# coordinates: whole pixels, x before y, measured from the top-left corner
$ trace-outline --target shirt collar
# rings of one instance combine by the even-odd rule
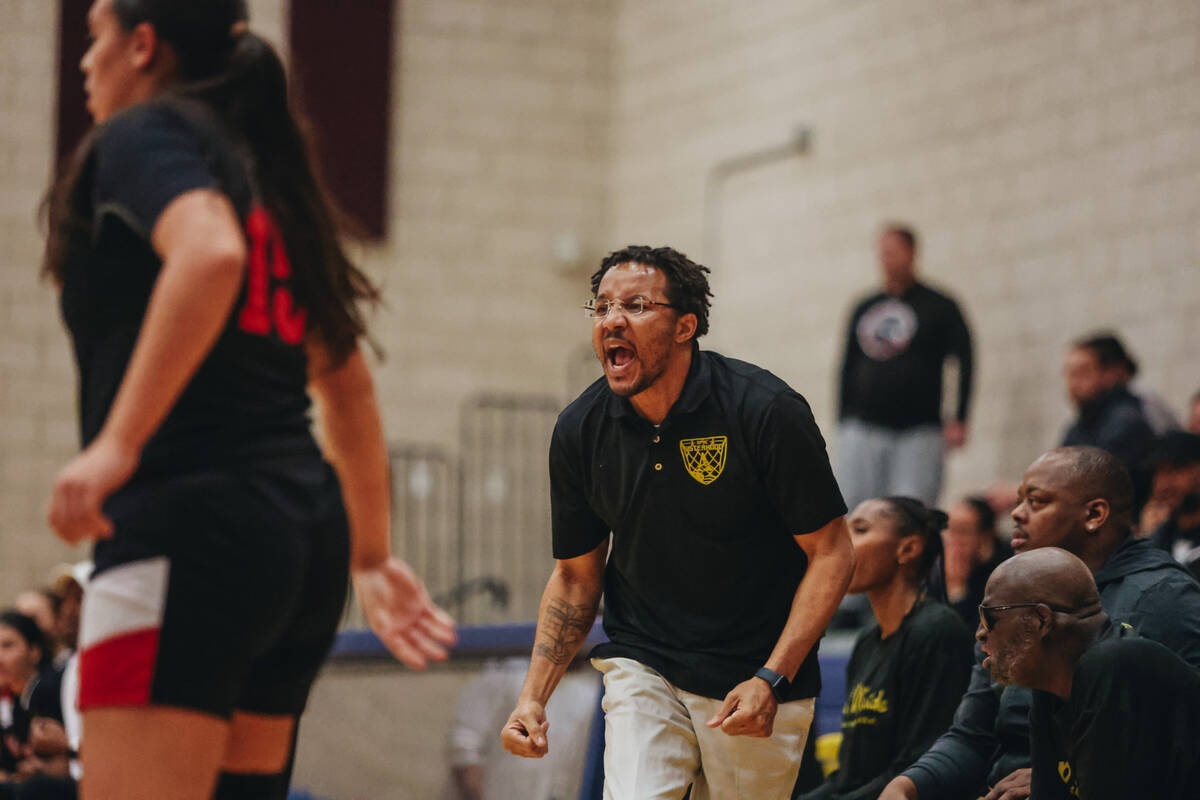
[[[680,413],[690,413],[695,411],[711,392],[711,371],[710,356],[707,351],[701,351],[698,347],[694,350],[687,378],[679,396],[668,413],[665,422]],[[609,391],[607,410],[609,416],[613,418],[637,416],[628,398],[620,397]]]

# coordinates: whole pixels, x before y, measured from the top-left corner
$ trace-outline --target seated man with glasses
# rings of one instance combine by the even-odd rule
[[[1033,690],[1031,719],[1032,793],[1039,799],[1193,798],[1200,789],[1200,674],[1161,644],[1139,637],[1129,624],[1112,622],[1102,609],[1099,591],[1088,567],[1078,558],[1059,548],[1045,548],[1018,555],[998,567],[988,581],[976,636],[986,656],[984,664],[997,684],[1023,686]]]
[[[1097,447],[1079,446],[1054,449],[1038,458],[1025,473],[1019,491],[1019,503],[1011,514],[1015,524],[1012,547],[1018,554],[1050,546],[1062,548],[1081,559],[1093,573],[1104,611],[1114,620],[1132,625],[1141,636],[1161,643],[1193,666],[1200,666],[1200,585],[1184,567],[1146,540],[1132,536],[1134,489],[1128,472],[1115,457]],[[996,687],[982,664],[983,656],[978,647],[970,684],[958,707],[952,727],[915,763],[887,785],[879,800],[957,800],[982,796],[989,800],[1022,800],[1030,795],[1029,713],[1031,692],[1018,686]]]
[[[605,675],[605,797],[682,798],[690,785],[692,798],[787,798],[798,771],[820,684],[816,647],[850,580],[854,562],[843,501],[811,410],[803,397],[764,369],[698,348],[697,339],[708,330],[708,270],[673,249],[635,246],[610,254],[592,277],[591,338],[604,374],[559,416],[550,446],[551,512],[555,566],[543,596],[534,648],[522,693],[502,733],[505,748],[518,756],[542,757],[548,748],[544,705],[590,630],[603,592],[607,642],[592,650],[592,663]]]

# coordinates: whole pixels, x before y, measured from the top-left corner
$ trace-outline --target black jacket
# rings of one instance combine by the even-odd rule
[[[982,667],[983,652],[976,646],[976,659],[969,686],[956,712],[953,726],[904,774],[916,783],[920,799],[976,797],[986,785],[993,785],[1014,770],[1030,766],[1029,743],[1029,716],[1032,694],[1028,689],[992,685],[988,671]],[[1128,622],[1141,636],[1162,643],[1192,665],[1200,668],[1200,585],[1188,571],[1148,540],[1130,538],[1126,540],[1095,575],[1104,609],[1115,622]]]
[[[1141,401],[1124,387],[1118,386],[1082,407],[1077,418],[1067,429],[1062,442],[1063,446],[1085,445],[1098,447],[1112,454],[1128,469],[1134,481],[1137,507],[1141,507],[1148,495],[1151,475],[1145,464],[1155,444],[1155,434],[1146,419]]]

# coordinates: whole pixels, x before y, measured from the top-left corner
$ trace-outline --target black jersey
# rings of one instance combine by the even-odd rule
[[[838,757],[839,769],[817,790],[804,796],[805,800],[868,800],[876,797],[890,780],[913,763],[949,726],[968,682],[972,661],[972,635],[953,610],[939,601],[919,600],[892,635],[882,639],[878,623],[860,633],[847,666],[847,698],[843,707],[842,738]]]
[[[1126,798],[1195,798],[1200,790],[1200,674],[1165,647],[1148,639],[1138,638],[1129,625],[1108,623],[1075,666],[1069,700],[1035,690],[1030,720],[1033,759],[1032,796],[1041,800],[1081,798],[1088,800],[1115,800]]]
[[[136,343],[150,296],[162,265],[151,245],[151,234],[160,215],[172,201],[190,190],[210,189],[227,195],[245,225],[249,257],[243,286],[222,333],[143,452],[137,478],[257,459],[318,453],[309,430],[305,350],[306,313],[296,303],[289,287],[290,267],[281,234],[271,215],[256,203],[249,159],[205,114],[177,104],[155,103],[132,107],[98,128],[72,203],[84,220],[85,235],[75,236],[63,270],[61,309],[72,339],[79,373],[81,439],[85,446],[98,434],[109,412]]]

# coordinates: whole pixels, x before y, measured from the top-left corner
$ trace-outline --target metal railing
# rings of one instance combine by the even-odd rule
[[[492,576],[509,588],[509,603],[505,609],[477,594],[467,598],[460,612],[462,621],[476,624],[536,619],[539,599],[552,566],[547,452],[551,434],[561,403],[551,396],[522,396],[487,394],[475,397],[464,407],[461,422],[461,480],[460,555],[461,581]]]
[[[458,457],[441,447],[397,443],[389,448],[392,502],[392,550],[414,567],[438,602],[465,625],[535,620],[540,596],[553,564],[552,558],[547,460],[549,440],[562,401],[549,395],[506,395],[490,393],[472,397],[462,406]],[[344,628],[366,627],[360,608],[352,602],[344,619]]]

